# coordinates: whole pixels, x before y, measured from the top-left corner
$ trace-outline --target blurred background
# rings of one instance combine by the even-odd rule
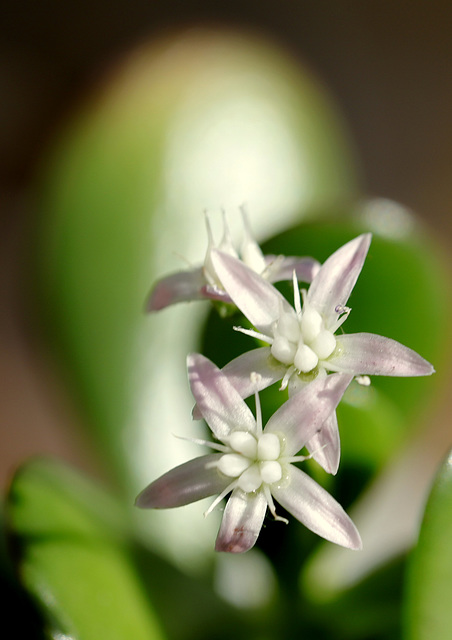
[[[45,1],[3,2],[0,24],[0,405],[0,483],[5,491],[17,466],[33,454],[53,454],[111,485],[125,486],[128,499],[156,475],[186,458],[190,445],[179,445],[170,434],[188,435],[181,421],[190,402],[183,362],[187,349],[199,348],[200,337],[187,342],[186,336],[206,318],[200,313],[135,320],[153,279],[170,271],[201,259],[206,244],[201,210],[227,208],[228,214],[246,199],[258,240],[265,239],[299,221],[333,218],[365,197],[379,197],[385,219],[394,222],[396,230],[411,224],[408,212],[385,202],[398,201],[413,212],[432,238],[447,263],[452,241],[451,211],[452,203],[452,6],[446,3],[366,1],[197,1],[154,3],[143,0]],[[447,401],[442,397],[428,417],[435,436],[419,435],[395,476],[391,464],[382,493],[387,497],[395,477],[400,495],[413,484],[413,467],[422,465],[415,509],[407,513],[408,530],[402,531],[390,555],[406,548],[421,499],[436,467],[450,444]],[[445,278],[432,284],[432,300],[439,300],[444,285],[444,304],[429,312],[426,297],[413,295],[405,317],[402,303],[389,335],[404,342],[403,326],[422,315],[427,352],[413,331],[411,346],[425,354],[451,351],[444,311],[451,300],[446,266]],[[211,544],[218,522],[214,517],[200,534],[196,517],[187,545],[198,559]],[[151,541],[178,565],[191,562],[175,551],[183,517],[163,542],[157,525]],[[210,135],[219,113],[222,124],[239,112],[257,128],[231,131],[225,126]],[[332,231],[315,256],[322,260],[348,238]],[[158,401],[176,385],[178,414],[169,414]],[[397,501],[375,516],[381,525],[401,507]],[[431,397],[424,406],[415,406],[416,421],[425,425]],[[451,380],[443,361],[437,389],[445,389]],[[159,350],[159,338],[175,342],[172,357]],[[218,160],[225,139],[230,141],[226,166]],[[157,418],[163,429],[155,436],[146,426]],[[369,465],[373,473],[384,465],[376,453]],[[378,245],[374,265],[384,264],[385,250]],[[386,424],[397,424],[398,417],[385,408]],[[165,372],[155,367],[157,357],[165,358]],[[254,110],[261,99],[266,106],[256,119]],[[157,447],[172,455],[150,457]],[[257,149],[258,164],[246,154]],[[427,277],[418,291],[429,289]],[[404,406],[404,420],[413,417]],[[154,397],[147,403],[151,382]],[[244,177],[242,167],[254,168]]]
[[[0,174],[2,266],[1,359],[2,446],[0,453],[0,477],[3,487],[16,463],[34,451],[52,451],[73,458],[84,444],[73,440],[73,432],[53,431],[63,412],[67,421],[67,408],[49,398],[43,370],[37,375],[35,354],[28,341],[30,327],[23,309],[19,282],[23,273],[23,236],[31,231],[36,213],[28,202],[29,186],[42,155],[64,122],[91,90],[112,71],[131,48],[179,29],[210,26],[247,30],[272,40],[310,68],[328,89],[344,119],[359,163],[360,177],[365,193],[399,200],[425,219],[445,244],[450,243],[452,146],[452,38],[452,8],[447,3],[359,1],[282,2],[259,2],[248,0],[221,2],[179,2],[153,3],[145,1],[73,2],[39,1],[4,2],[0,27]]]

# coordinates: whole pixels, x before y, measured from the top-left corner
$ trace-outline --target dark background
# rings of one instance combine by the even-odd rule
[[[199,24],[226,24],[261,31],[280,42],[314,69],[336,98],[354,137],[362,164],[364,181],[370,193],[397,199],[423,214],[440,230],[447,228],[452,194],[449,177],[452,167],[452,5],[444,2],[333,0],[267,2],[256,0],[153,2],[149,0],[98,0],[86,1],[28,0],[10,1],[1,9],[0,30],[0,179],[3,188],[9,190],[26,184],[38,154],[62,116],[87,87],[125,50],[150,36],[175,27]]]

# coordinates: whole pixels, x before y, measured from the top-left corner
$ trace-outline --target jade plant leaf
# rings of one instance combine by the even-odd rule
[[[10,536],[22,583],[35,602],[42,617],[44,631],[52,638],[70,638],[74,640],[97,640],[104,637],[113,640],[161,640],[164,636],[145,590],[135,571],[127,543],[127,528],[124,510],[107,494],[62,464],[48,460],[28,462],[14,477],[8,498],[7,509]]]
[[[440,469],[433,485],[425,510],[417,546],[412,553],[408,566],[405,595],[405,640],[448,640],[451,634],[452,624],[452,549],[451,545],[452,527],[452,452],[450,452]]]

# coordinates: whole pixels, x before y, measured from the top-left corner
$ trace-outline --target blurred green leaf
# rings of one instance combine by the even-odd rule
[[[9,525],[21,580],[37,604],[44,621],[45,629],[52,638],[68,637],[77,640],[98,640],[103,637],[112,640],[160,640],[163,636],[142,583],[137,577],[127,544],[125,512],[108,495],[61,464],[44,459],[27,464],[18,472],[13,480],[7,504]]]
[[[406,584],[405,617],[405,639],[410,640],[450,640],[452,627],[452,547],[451,543],[452,531],[452,451],[440,468],[427,503],[417,546],[412,553],[408,567]]]
[[[202,210],[227,207],[232,219],[241,203],[246,200],[256,233],[282,228],[286,221],[300,219],[306,211],[353,199],[357,191],[353,160],[341,123],[322,88],[303,70],[266,42],[228,32],[194,30],[143,48],[131,55],[110,82],[70,123],[44,162],[37,186],[38,207],[42,215],[37,232],[37,248],[38,304],[48,340],[57,349],[69,382],[85,411],[91,434],[99,441],[104,457],[110,460],[131,496],[163,468],[158,467],[171,448],[163,438],[186,416],[189,421],[190,401],[185,380],[184,355],[197,347],[199,318],[206,305],[185,305],[145,318],[143,306],[154,279],[186,266],[173,252],[201,263],[206,245]]]

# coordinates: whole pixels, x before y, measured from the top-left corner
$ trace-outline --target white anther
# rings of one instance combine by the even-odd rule
[[[303,311],[301,322],[301,329],[302,335],[304,340],[309,343],[314,340],[321,330],[322,326],[322,318],[320,314],[314,309],[309,307]]]
[[[248,458],[243,456],[239,454],[231,453],[233,454],[226,454],[221,457],[218,463],[218,468],[221,472],[227,476],[232,477],[237,477],[241,475],[244,471],[248,469],[252,462]]]
[[[280,440],[276,434],[269,433],[265,433],[258,439],[257,450],[257,456],[259,460],[264,461],[269,461],[276,460],[280,457],[281,449]]]
[[[250,380],[254,385],[258,385],[261,381],[262,379],[262,375],[254,371],[250,373]]]
[[[255,491],[261,486],[262,482],[261,474],[257,465],[253,465],[246,470],[238,479],[237,486],[246,492],[250,492]]]
[[[318,357],[314,351],[308,346],[303,344],[299,346],[299,347],[294,358],[294,364],[297,370],[303,373],[307,373],[313,370],[317,366],[318,362]]]
[[[370,386],[371,382],[371,380],[369,376],[365,375],[360,375],[362,376],[356,376],[355,380],[356,380],[357,383],[363,386]]]
[[[248,458],[255,459],[257,452],[257,442],[255,437],[250,433],[241,431],[237,431],[232,433],[229,438],[229,444],[232,449],[237,452]]]
[[[317,355],[320,360],[322,360],[328,357],[332,354],[336,347],[336,338],[330,331],[326,330],[322,330],[314,340],[311,344],[311,347]]]
[[[260,474],[263,482],[270,484],[277,482],[282,479],[282,472],[281,465],[276,461],[265,461],[260,464]]]
[[[294,357],[297,349],[296,344],[289,342],[286,337],[278,336],[273,340],[271,347],[271,352],[274,358],[275,358],[282,363],[288,365],[292,364],[294,361]]]

